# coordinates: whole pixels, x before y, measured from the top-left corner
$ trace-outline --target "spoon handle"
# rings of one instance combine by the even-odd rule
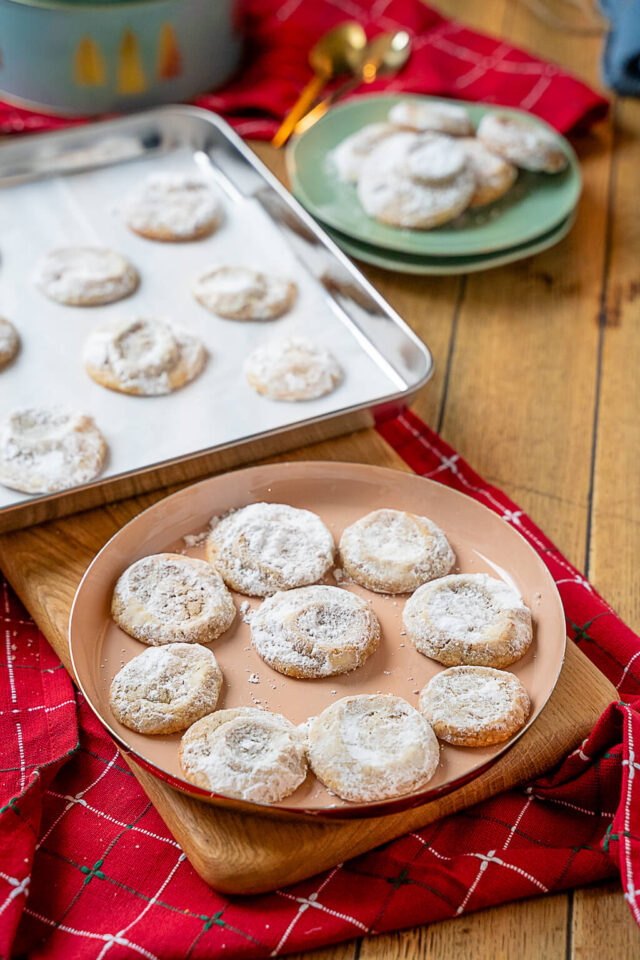
[[[307,84],[291,109],[278,129],[271,142],[276,147],[283,146],[293,131],[297,122],[311,107],[319,94],[329,79],[329,74],[318,72]]]

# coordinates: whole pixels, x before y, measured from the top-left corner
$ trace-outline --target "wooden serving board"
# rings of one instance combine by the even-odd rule
[[[614,688],[576,647],[569,642],[565,662],[554,693],[535,724],[485,773],[444,797],[403,812],[380,817],[331,822],[246,815],[197,801],[166,786],[125,755],[125,760],[200,876],[215,889],[229,893],[253,893],[274,889],[312,875],[432,821],[542,774],[585,738],[608,703],[617,696]],[[0,564],[6,576],[66,666],[70,670],[67,630],[70,607],[79,581],[93,556],[124,523],[166,494],[164,490],[0,537]],[[302,449],[286,459],[354,459],[407,470],[406,466],[373,430]]]

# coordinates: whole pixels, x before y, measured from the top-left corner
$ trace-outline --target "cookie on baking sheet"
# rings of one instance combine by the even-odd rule
[[[460,105],[438,100],[426,99],[408,99],[395,104],[389,111],[388,120],[391,124],[404,128],[416,131],[432,131],[457,136],[468,136],[473,135],[473,126],[468,111]]]
[[[126,222],[130,229],[140,235],[152,240],[181,242],[195,240],[208,236],[216,230],[222,220],[222,208],[217,197],[203,180],[192,175],[177,173],[157,173],[150,176],[128,199],[125,211]]]
[[[422,690],[419,699],[419,710],[431,725],[439,738],[455,745],[471,747],[487,746],[507,740],[527,722],[531,707],[529,696],[521,681],[513,674],[506,671],[480,666],[455,666],[436,674]]]
[[[280,592],[268,598],[250,617],[251,641],[258,654],[272,668],[285,675],[300,678],[316,678],[346,673],[359,667],[378,647],[381,634],[379,622],[368,604],[358,596],[338,587],[317,585]]]
[[[439,761],[439,745],[433,730],[421,714],[402,698],[388,694],[348,696],[332,704],[318,716],[307,721],[307,755],[313,772],[331,791],[345,800],[360,802],[380,801],[410,793],[423,787],[434,775]]]
[[[475,191],[469,203],[470,208],[480,207],[499,199],[510,189],[517,177],[517,167],[504,158],[493,152],[480,140],[476,138],[461,138],[458,142],[460,147],[465,153],[469,167],[475,178],[476,184]]]
[[[164,647],[151,647],[129,661],[115,676],[110,686],[110,705],[115,716],[125,727],[144,734],[169,734],[185,729],[199,719],[215,710],[223,680],[221,671],[212,652],[199,644],[175,643]]]
[[[359,177],[363,160],[382,140],[393,134],[398,132],[398,128],[390,123],[373,123],[367,125],[344,139],[327,155],[329,163],[337,173],[340,180],[347,182],[356,183]]]
[[[37,264],[34,275],[35,284],[47,297],[62,304],[74,306],[89,306],[105,304],[128,297],[137,289],[139,282],[138,272],[123,256],[109,249],[90,247],[67,247],[55,249],[46,254]]]
[[[502,156],[512,163],[527,170],[554,173],[564,170],[568,164],[568,159],[557,136],[539,124],[525,116],[518,116],[496,112],[491,112],[484,115],[478,127],[477,136],[490,150]]]
[[[14,325],[6,318],[0,317],[0,368],[5,366],[13,360],[19,351],[20,343],[20,337]]]
[[[306,337],[298,336],[289,336],[272,340],[255,348],[244,361],[244,371],[247,381],[257,392],[274,400],[289,401],[302,401],[318,398],[333,391],[342,378],[341,368],[332,353],[324,346]]]
[[[15,410],[0,424],[0,483],[13,489],[29,493],[49,493],[89,483],[97,477],[102,468],[107,450],[105,439],[92,418],[79,411],[64,407],[34,407]]]
[[[391,594],[411,592],[423,583],[449,573],[455,561],[455,555],[443,531],[428,518],[393,509],[379,509],[366,515],[345,528],[339,543],[339,550],[342,567],[352,579],[372,591]]]
[[[168,394],[194,379],[202,370],[206,361],[206,350],[199,339],[182,328],[160,319],[136,318],[116,320],[92,332],[85,342],[83,361],[88,374],[100,385],[122,393],[147,396]]]
[[[292,794],[306,778],[307,768],[303,735],[291,722],[281,715],[254,708],[242,707],[217,711],[203,718],[190,727],[182,737],[179,753],[180,764],[186,779],[202,788],[224,795],[257,802],[275,803]]]
[[[366,213],[375,219],[390,226],[414,229],[431,229],[456,217],[467,207],[475,189],[475,179],[468,169],[464,153],[448,144],[446,148],[435,147],[429,134],[421,136],[413,133],[398,133],[385,140],[365,159],[357,188],[358,197]],[[430,174],[424,159],[424,153],[440,153],[440,159]]]
[[[230,587],[238,592],[252,596],[269,596],[277,592],[314,583],[321,579],[333,565],[335,547],[331,533],[319,517],[312,512],[282,504],[261,502],[248,505],[226,515],[216,525],[207,539],[207,558],[216,568]]]
[[[206,270],[195,282],[192,289],[194,297],[210,312],[229,319],[246,321],[257,320],[263,321],[275,319],[291,309],[297,294],[296,284],[286,278],[258,271],[244,266],[220,265]]]
[[[403,613],[403,621],[409,636],[419,652],[448,666],[461,664],[500,667],[507,666],[522,657],[532,642],[532,620],[530,611],[516,591],[503,581],[485,574],[454,574],[423,584],[406,602]]]
[[[196,643],[209,643],[227,630],[235,620],[236,610],[233,600],[218,572],[204,561],[174,553],[161,553],[142,558],[127,568],[118,579],[113,593],[111,613],[114,620],[126,633],[151,646],[158,646],[177,642]]]

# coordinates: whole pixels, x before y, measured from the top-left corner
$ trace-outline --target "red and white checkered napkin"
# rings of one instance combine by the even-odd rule
[[[557,65],[541,60],[494,37],[473,31],[458,22],[447,20],[419,0],[245,0],[246,58],[235,79],[221,91],[196,98],[196,105],[218,112],[231,122],[241,136],[269,139],[309,78],[308,50],[324,32],[347,18],[360,21],[370,37],[382,31],[406,29],[413,39],[412,55],[403,71],[394,78],[383,78],[354,92],[423,93],[517,107],[536,113],[564,133],[578,126],[586,127],[607,112],[607,100]],[[27,111],[0,102],[0,133],[56,129],[77,122]]]
[[[408,413],[379,427],[381,433],[416,472],[461,490],[494,510],[523,534],[545,560],[561,592],[570,635],[617,687],[622,699],[609,705],[590,737],[550,775],[433,824],[316,877],[275,893],[244,898],[222,896],[210,890],[197,876],[89,708],[75,691],[66,672],[5,584],[2,604],[4,639],[0,661],[0,737],[3,745],[0,775],[0,957],[29,952],[30,957],[83,960],[134,958],[215,958],[275,956],[358,936],[447,918],[509,900],[545,893],[621,874],[626,897],[635,919],[640,922],[636,888],[640,883],[640,802],[635,745],[640,739],[640,641],[532,522],[501,492],[483,482],[458,455],[413,415]]]

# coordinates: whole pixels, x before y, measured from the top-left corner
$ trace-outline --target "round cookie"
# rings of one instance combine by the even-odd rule
[[[0,483],[13,489],[29,493],[49,493],[89,483],[97,477],[102,468],[107,450],[105,439],[92,418],[78,411],[62,407],[34,407],[15,410],[0,424]]]
[[[219,226],[222,216],[222,209],[218,200],[206,183],[197,177],[176,173],[158,173],[150,176],[129,199],[126,206],[125,217],[128,227],[137,234],[152,240],[181,242],[195,240],[208,236]]]
[[[466,156],[468,165],[476,181],[476,188],[469,204],[470,208],[480,207],[499,199],[510,189],[517,177],[517,167],[497,154],[490,151],[482,141],[476,138],[462,138],[458,142]]]
[[[391,226],[413,229],[431,229],[456,217],[467,207],[475,189],[475,180],[465,163],[460,171],[449,179],[438,182],[426,182],[423,165],[416,164],[421,174],[411,173],[409,156],[418,149],[424,139],[415,134],[399,133],[383,141],[364,162],[357,189],[359,199],[366,213],[375,219]]]
[[[390,123],[400,127],[417,131],[432,131],[457,136],[468,136],[473,134],[473,126],[467,110],[459,105],[426,98],[421,100],[415,99],[402,101],[394,105],[389,111],[388,119]]]
[[[306,778],[307,768],[303,737],[298,729],[283,716],[258,709],[242,707],[218,711],[197,721],[182,737],[179,753],[180,762],[185,778],[203,788],[224,795],[262,803],[275,803],[294,792]]]
[[[47,297],[62,304],[76,306],[90,306],[110,303],[127,297],[138,288],[139,276],[135,268],[121,255],[111,250],[91,247],[66,247],[51,251],[39,260],[33,277],[36,285]]]
[[[337,173],[340,180],[347,182],[356,183],[360,174],[363,159],[384,139],[397,132],[397,127],[390,123],[373,123],[367,125],[344,139],[328,155],[329,163]]]
[[[381,631],[377,618],[367,603],[354,594],[337,587],[319,585],[305,587],[277,593],[264,601],[260,608],[251,615],[250,623],[252,644],[262,659],[275,670],[285,675],[300,678],[317,678],[346,673],[359,667],[376,649],[380,641]]]
[[[192,289],[194,297],[210,312],[229,319],[238,320],[273,320],[291,309],[297,294],[296,284],[287,279],[240,266],[215,266],[204,272],[195,282]]]
[[[522,657],[532,642],[532,614],[517,592],[503,581],[484,574],[458,574],[444,577],[423,585],[406,602],[403,613],[403,621],[409,636],[419,652],[447,666],[464,664],[497,667],[505,667]]]
[[[177,642],[192,643],[207,643],[214,640],[228,629],[235,619],[236,611],[233,600],[218,572],[204,561],[178,554],[162,553],[142,558],[127,568],[118,579],[113,594],[111,611],[113,619],[126,633],[151,646],[158,646]]]
[[[319,517],[312,512],[282,504],[270,503],[255,503],[229,513],[217,523],[207,540],[207,560],[217,568],[225,582],[234,590],[252,596],[269,596],[277,592],[314,583],[323,577],[333,564],[335,547],[331,533]]]
[[[169,734],[185,729],[199,719],[215,710],[223,680],[221,672],[212,651],[198,644],[175,643],[165,647],[151,647],[128,662],[115,676],[110,686],[110,704],[115,717],[125,726],[142,734]]]
[[[568,159],[560,144],[559,139],[549,131],[525,116],[521,117],[497,112],[492,112],[484,115],[480,122],[477,133],[478,138],[492,151],[500,155],[512,163],[527,170],[554,173],[562,171],[568,164]]]
[[[176,390],[195,378],[203,369],[206,359],[206,351],[201,341],[184,329],[156,319],[132,318],[123,320],[119,319],[92,332],[85,343],[83,358],[86,371],[100,385],[122,393],[147,396],[164,395]]]
[[[301,401],[315,399],[332,391],[341,380],[342,371],[332,353],[321,344],[302,336],[291,336],[272,340],[255,348],[244,361],[244,372],[248,383],[259,393],[275,400],[290,401]]]
[[[415,182],[430,185],[441,185],[449,183],[461,174],[467,165],[466,155],[455,138],[449,136],[434,134],[427,134],[416,138],[408,147],[402,171]]]
[[[11,362],[17,354],[20,346],[20,339],[17,331],[15,327],[10,321],[5,318],[0,317],[0,368],[5,366]]]
[[[446,575],[455,563],[455,556],[443,531],[428,518],[393,509],[379,509],[368,514],[346,528],[341,537],[339,547],[341,565],[351,578],[368,589],[380,593],[409,593],[429,580]]]
[[[419,710],[431,725],[439,738],[456,745],[471,747],[488,746],[508,739],[525,724],[531,709],[530,700],[526,690],[518,678],[512,673],[487,667],[475,666],[456,666],[442,671],[433,677],[420,693]]]
[[[439,761],[439,745],[433,730],[421,714],[402,698],[388,694],[348,696],[332,704],[318,716],[307,721],[307,755],[313,772],[331,791],[345,800],[360,802],[380,801],[410,793],[423,787],[433,776]]]

